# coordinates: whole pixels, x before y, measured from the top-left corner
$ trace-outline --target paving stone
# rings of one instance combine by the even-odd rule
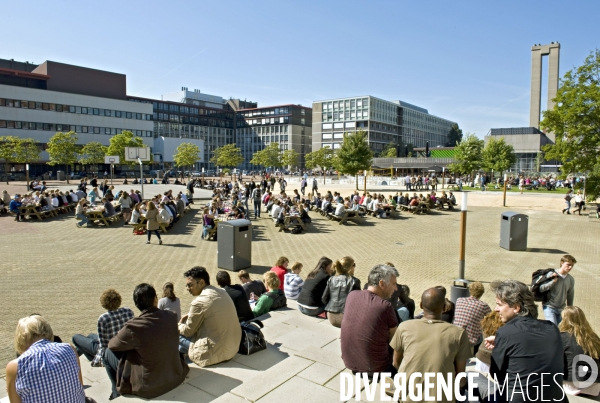
[[[341,372],[339,369],[317,362],[315,363],[303,371],[298,374],[299,377],[306,379],[312,382],[320,385],[324,385],[332,379],[336,375]]]
[[[266,326],[261,330],[266,340],[271,343],[275,343],[279,341],[278,337],[283,335],[297,328],[298,327],[283,323],[276,324],[278,325],[267,327]]]
[[[295,356],[301,357],[318,362],[337,368],[341,370],[345,369],[345,366],[341,358],[341,354],[337,353],[330,352],[320,348],[314,347],[307,347],[299,351],[294,353]]]
[[[291,378],[309,366],[314,362],[298,357],[290,357],[285,360],[273,366],[256,377],[248,380],[242,385],[232,390],[231,393],[243,397],[248,400],[255,401]]]
[[[339,393],[340,391],[340,383],[341,373],[346,373],[352,375],[352,372],[348,369],[344,369],[344,370],[335,375],[332,379],[325,384],[325,387],[329,388]]]
[[[7,396],[6,385],[5,379],[4,378],[0,378],[0,398],[3,398]]]
[[[331,402],[335,402],[339,401],[339,394],[328,388],[318,385],[299,377],[294,377],[269,393],[257,401],[257,403],[278,403],[286,401],[290,401],[290,397],[293,396],[293,401],[298,403]]]
[[[267,349],[258,352],[248,356],[242,355],[238,355],[234,357],[234,361],[241,363],[241,364],[254,369],[263,371],[268,369],[291,356],[288,349],[282,348],[280,344],[276,345],[269,343],[267,345]]]
[[[227,393],[247,380],[256,377],[259,373],[259,371],[243,365],[235,361],[230,361],[217,367],[207,367],[203,374],[187,382],[187,383],[212,395],[217,396]]]
[[[80,357],[81,363],[82,374],[85,382],[87,380],[91,382],[98,382],[107,379],[107,375],[105,367],[91,367],[90,363],[84,358]]]
[[[299,351],[308,346],[322,347],[336,338],[325,333],[320,334],[302,327],[299,327],[277,337],[277,342],[280,342],[288,348]]]
[[[213,403],[247,403],[249,402],[245,399],[241,397],[234,395],[230,393],[225,393],[227,394],[222,395],[216,399],[210,402]]]
[[[335,354],[339,354],[341,358],[341,341],[340,339],[336,339],[331,342],[322,348],[322,350],[323,350],[334,353]]]

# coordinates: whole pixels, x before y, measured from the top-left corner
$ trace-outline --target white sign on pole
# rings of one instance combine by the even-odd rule
[[[120,162],[120,160],[119,156],[105,156],[105,164],[119,164]]]
[[[125,161],[136,161],[139,159],[143,161],[150,161],[150,148],[146,147],[125,147]]]

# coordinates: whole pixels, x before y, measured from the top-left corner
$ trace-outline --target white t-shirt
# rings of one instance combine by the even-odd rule
[[[345,208],[343,204],[342,203],[338,203],[338,205],[336,207],[335,215],[338,216],[342,216],[345,212]]]
[[[279,214],[282,209],[281,206],[277,205],[275,205],[272,207],[271,214],[273,218],[277,218]]]

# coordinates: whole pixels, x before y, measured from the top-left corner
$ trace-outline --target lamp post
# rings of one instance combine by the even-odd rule
[[[141,181],[140,179],[141,187],[141,199],[143,200],[144,191],[143,188],[143,180],[144,182],[143,175],[143,165],[141,160],[138,156],[138,159],[137,159],[140,166],[140,175]]]
[[[467,208],[467,192],[462,192],[461,209],[460,213],[461,215],[460,238],[459,251],[459,274],[458,279],[455,280],[451,288],[451,301],[455,303],[458,298],[469,296],[469,291],[467,287],[468,282],[465,279],[465,255]]]
[[[504,174],[503,192],[503,207],[506,207],[506,187],[507,177],[507,173]]]

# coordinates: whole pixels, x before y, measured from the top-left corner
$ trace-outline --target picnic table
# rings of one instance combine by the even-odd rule
[[[133,230],[133,232],[139,231],[141,229],[145,229],[147,224],[147,219],[145,214],[140,214],[139,222],[134,224],[132,224]],[[164,223],[160,223],[159,221],[159,227],[162,232],[166,233],[167,231],[167,225]]]
[[[303,230],[307,230],[305,224],[302,220],[299,215],[289,215],[285,217],[283,226],[279,225],[279,232],[282,232],[284,228],[286,228],[292,224],[293,225],[299,225]]]
[[[96,221],[104,223],[107,227],[114,220],[114,216],[110,217],[105,217],[103,214],[105,210],[103,206],[98,206],[86,210],[84,214],[86,215],[88,219],[93,225]]]
[[[31,217],[35,216],[40,220],[47,217],[51,217],[57,215],[57,212],[54,210],[38,210],[39,206],[35,204],[28,204],[30,205],[21,206],[20,209],[21,215]]]

